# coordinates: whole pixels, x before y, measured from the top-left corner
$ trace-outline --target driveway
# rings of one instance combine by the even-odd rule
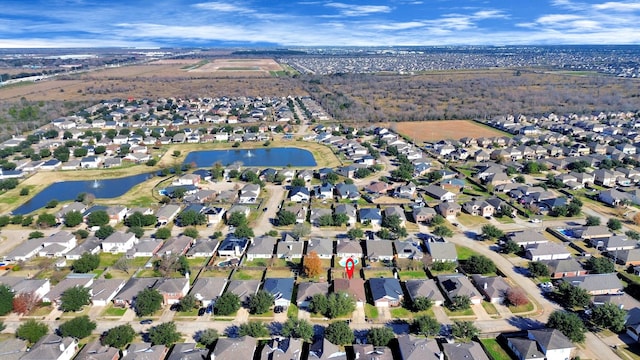
[[[256,236],[258,236],[268,232],[274,227],[270,220],[277,218],[278,207],[284,198],[286,191],[285,186],[281,185],[276,185],[270,184],[265,187],[265,190],[269,192],[269,197],[263,204],[263,209],[265,208],[268,210],[263,211],[253,229]]]

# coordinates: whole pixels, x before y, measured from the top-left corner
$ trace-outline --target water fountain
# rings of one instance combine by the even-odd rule
[[[96,178],[92,184],[91,183],[91,188],[95,188],[93,189],[100,187],[100,184],[98,180]]]
[[[245,156],[250,158],[254,156],[254,154],[250,151],[252,150],[248,150],[246,154],[247,155]]]

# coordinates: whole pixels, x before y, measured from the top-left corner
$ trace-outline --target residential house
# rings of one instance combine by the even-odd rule
[[[415,184],[411,182],[407,183],[409,184],[398,186],[394,191],[394,196],[399,198],[410,199],[414,198],[416,194],[417,189]]]
[[[165,360],[202,360],[207,359],[209,352],[208,348],[197,348],[195,343],[176,343],[173,347],[169,355]]]
[[[508,291],[512,286],[505,281],[503,277],[499,276],[492,276],[488,277],[477,274],[472,275],[472,279],[475,284],[477,288],[485,297],[488,302],[502,304],[506,298]]]
[[[640,248],[633,248],[635,249],[617,251],[611,252],[607,255],[614,258],[616,263],[622,264],[626,266],[635,266],[640,265]]]
[[[203,258],[212,256],[216,251],[219,244],[218,240],[214,239],[208,239],[203,239],[193,240],[193,244],[188,250],[186,254],[187,258]]]
[[[172,237],[165,241],[161,248],[160,248],[156,254],[158,256],[169,256],[173,255],[180,256],[185,255],[191,247],[195,240],[189,236],[181,235],[177,237]]]
[[[484,298],[478,291],[467,277],[461,274],[450,274],[448,275],[440,275],[436,276],[437,281],[444,294],[449,302],[452,302],[455,296],[468,296],[470,299],[472,304],[480,304]]]
[[[239,203],[244,204],[250,204],[255,203],[260,194],[261,189],[259,185],[250,183],[245,185],[240,191],[239,199]]]
[[[393,360],[392,352],[390,348],[385,346],[374,346],[370,344],[356,344],[352,345],[355,356],[355,359],[384,360]]]
[[[224,218],[226,211],[224,208],[218,207],[207,207],[202,213],[206,216],[207,220],[207,224],[215,225],[221,223]]]
[[[371,239],[365,241],[366,251],[366,258],[371,262],[375,262],[379,261],[390,262],[392,261],[394,257],[392,245],[392,242],[385,240],[369,240]]]
[[[418,337],[408,334],[398,335],[398,341],[400,357],[401,360],[443,360],[443,355],[438,344],[437,340],[428,338]]]
[[[619,235],[613,235],[605,238],[594,238],[590,239],[591,245],[595,248],[601,251],[606,251],[610,252],[620,250],[630,250],[636,248],[638,241],[630,240],[625,236]]]
[[[405,226],[406,224],[406,217],[403,209],[399,206],[389,206],[391,207],[387,207],[383,210],[384,218],[388,218],[392,216],[397,216],[400,220],[400,226]]]
[[[607,187],[612,187],[616,185],[616,181],[617,177],[613,171],[604,169],[598,169],[593,172],[594,178],[594,182],[599,185]]]
[[[38,256],[59,257],[63,256],[77,246],[76,236],[66,231],[60,231],[55,233],[48,237],[42,239],[42,247],[38,251]]]
[[[466,202],[462,205],[462,209],[469,214],[474,216],[478,216],[489,217],[493,216],[495,209],[489,202],[482,200],[473,200]]]
[[[348,294],[356,301],[356,305],[358,308],[362,308],[366,302],[366,295],[364,285],[364,280],[355,276],[354,278],[350,279],[341,278],[337,278],[333,280],[333,292],[336,293],[343,292]]]
[[[401,289],[400,282],[395,278],[372,278],[368,280],[369,286],[374,304],[377,307],[395,307],[400,306],[404,297],[402,287]]]
[[[363,253],[362,248],[358,241],[340,240],[336,240],[336,255],[340,258],[355,258],[359,259],[363,257]]]
[[[224,239],[218,247],[218,255],[226,257],[234,257],[238,258],[242,256],[246,249],[249,243],[249,240],[245,238],[238,238],[232,235],[229,235]]]
[[[553,242],[548,242],[546,243],[541,243],[529,245],[525,247],[526,257],[532,261],[550,260],[563,259],[567,259],[571,257],[571,254],[568,249],[564,246],[560,244]]]
[[[581,238],[585,240],[590,240],[596,238],[601,238],[610,237],[612,234],[607,226],[585,226],[581,228],[573,229],[572,230],[574,237]]]
[[[436,207],[436,211],[442,216],[446,219],[451,221],[456,219],[457,215],[459,214],[461,210],[461,206],[456,203],[452,202],[445,202],[438,204]]]
[[[248,217],[250,213],[250,208],[247,206],[236,204],[235,204],[226,212],[225,216],[228,221],[232,214],[237,213],[241,213],[245,215],[245,217]]]
[[[349,204],[339,204],[335,206],[334,211],[335,214],[343,214],[347,216],[347,224],[350,226],[354,226],[357,221],[357,211],[356,209],[353,205]]]
[[[422,260],[424,254],[422,248],[420,244],[417,240],[408,239],[403,241],[401,240],[395,240],[393,243],[397,257],[401,259]]]
[[[457,255],[457,251],[453,243],[445,242],[441,242],[429,241],[425,243],[427,250],[431,256],[433,262],[454,262],[458,259]]]
[[[423,206],[421,207],[414,207],[412,211],[414,221],[417,223],[419,222],[428,223],[436,216],[436,212],[434,208]]]
[[[271,339],[267,341],[262,350],[261,359],[266,360],[300,360],[302,355],[302,350],[303,342],[301,339],[285,338],[280,338],[276,339]]]
[[[549,240],[540,233],[536,231],[532,230],[525,230],[523,231],[515,232],[510,235],[509,239],[519,245],[526,248],[527,247],[536,244],[547,243]]]
[[[294,278],[290,277],[291,278],[266,278],[264,282],[263,289],[273,295],[275,301],[274,302],[275,306],[282,306],[287,309],[291,303],[293,291],[294,283]]]
[[[519,360],[541,359],[556,360],[563,360],[572,358],[573,352],[576,348],[567,337],[558,330],[554,329],[542,328],[544,329],[528,330],[526,337],[516,336],[507,338],[507,345],[514,353]]]
[[[342,351],[338,346],[333,344],[327,340],[323,337],[319,337],[309,346],[308,360],[348,360],[346,352]]]
[[[134,247],[138,240],[133,233],[125,233],[117,231],[110,235],[102,241],[102,249],[104,252],[119,253],[125,253]]]
[[[49,293],[51,289],[51,284],[49,279],[26,279],[22,277],[2,276],[0,279],[0,284],[6,285],[12,290],[14,294],[22,294],[33,293],[38,299],[42,299],[45,295]]]
[[[598,194],[598,200],[607,204],[611,206],[617,206],[626,201],[632,201],[634,197],[629,193],[623,192],[616,189],[610,189],[602,191]]]
[[[316,253],[320,259],[331,259],[334,253],[333,247],[335,243],[331,239],[325,238],[313,237],[307,242],[306,255],[308,255],[312,252]]]
[[[331,199],[333,196],[334,186],[330,183],[324,183],[314,189],[314,193],[317,198],[322,199]]]
[[[359,210],[360,222],[364,224],[368,223],[373,225],[380,226],[382,222],[382,217],[381,210],[377,208],[360,208]]]
[[[246,258],[249,262],[255,259],[270,259],[273,255],[275,246],[277,239],[271,236],[263,235],[255,238],[249,247],[246,252]]]
[[[214,305],[219,296],[221,296],[226,286],[227,282],[227,278],[207,277],[198,277],[191,288],[190,292],[197,300],[201,302],[203,307],[209,307],[210,305]]]
[[[607,274],[590,274],[582,276],[570,277],[565,277],[561,280],[576,286],[583,288],[591,295],[614,294],[622,292],[624,287],[622,283],[615,273],[611,273]]]
[[[74,359],[75,360],[116,360],[120,359],[120,353],[119,349],[109,346],[102,345],[99,340],[95,340],[90,342],[86,344]]]
[[[230,292],[237,295],[239,297],[242,304],[247,304],[251,296],[257,293],[260,285],[260,280],[230,280],[227,288],[224,292]]]
[[[437,200],[445,202],[451,202],[455,201],[456,194],[447,190],[442,187],[434,185],[430,185],[424,188],[425,193],[431,197]]]
[[[161,247],[164,242],[162,239],[150,238],[141,239],[129,250],[126,253],[127,258],[131,258],[142,257],[148,258],[154,255],[159,251]]]
[[[23,360],[41,360],[45,359],[50,360],[72,360],[78,349],[78,340],[71,337],[63,337],[53,334],[47,334],[39,339],[20,359]]]
[[[324,296],[328,295],[329,291],[329,283],[325,282],[301,282],[298,286],[296,303],[299,308],[307,308],[309,305],[311,300],[314,295],[320,294]]]
[[[89,277],[85,276],[75,277],[67,277],[63,279],[51,289],[52,290],[41,299],[45,302],[49,302],[54,304],[59,305],[60,299],[63,293],[69,289],[74,287],[85,288],[89,288],[93,282],[93,279],[90,275]]]
[[[430,299],[433,303],[434,306],[442,306],[444,303],[444,297],[438,288],[436,282],[432,279],[412,279],[406,281],[405,285],[408,294],[412,302],[419,297],[424,297]]]
[[[334,186],[336,187],[334,188],[336,195],[343,199],[347,199],[356,200],[360,198],[360,194],[355,184],[349,184],[341,183]]]
[[[576,259],[571,257],[567,259],[548,260],[543,262],[549,269],[551,279],[559,279],[565,277],[585,276],[588,273]]]
[[[385,195],[392,188],[386,182],[378,181],[376,181],[364,187],[364,191],[370,194],[374,194]]]
[[[320,222],[321,218],[326,217],[332,216],[332,210],[327,208],[324,208],[312,207],[310,211],[310,213],[309,220],[312,225],[316,226],[320,226]]]
[[[298,241],[289,236],[285,236],[285,239],[279,241],[276,245],[276,256],[277,258],[290,260],[295,259],[301,259],[303,254],[304,246],[304,241]]]
[[[283,210],[288,211],[294,214],[296,218],[296,223],[303,223],[306,221],[307,211],[307,206],[304,204],[290,204],[292,205],[287,205],[283,207]]]
[[[181,207],[179,205],[171,204],[166,204],[161,207],[157,210],[155,215],[158,219],[158,224],[163,226],[168,224],[173,221],[180,211]]]
[[[121,306],[133,306],[135,299],[139,292],[146,288],[156,289],[163,297],[163,305],[171,305],[176,303],[189,292],[189,278],[184,278],[130,278],[129,280],[118,294],[114,298],[114,304]]]
[[[444,355],[447,360],[463,360],[467,359],[482,360],[489,360],[489,358],[484,351],[482,346],[476,342],[472,341],[467,343],[450,343],[446,342],[442,344],[443,351]]]
[[[123,356],[120,360],[163,360],[168,352],[168,348],[164,345],[153,345],[150,343],[132,343],[126,349],[122,351]]]
[[[90,285],[91,303],[95,306],[105,306],[110,303],[126,284],[126,280],[122,279],[95,279]]]
[[[309,202],[310,198],[310,190],[305,187],[299,186],[295,186],[293,187],[292,187],[289,193],[289,197],[291,201],[298,202]]]

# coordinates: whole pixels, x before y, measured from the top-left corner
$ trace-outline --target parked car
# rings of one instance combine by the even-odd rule
[[[282,306],[275,306],[274,309],[274,313],[282,313],[284,311],[284,307]]]
[[[144,325],[148,325],[153,323],[153,320],[151,319],[145,319],[141,321],[140,320],[140,324]]]
[[[206,312],[206,308],[203,307],[199,309],[198,312],[198,316],[203,316]]]

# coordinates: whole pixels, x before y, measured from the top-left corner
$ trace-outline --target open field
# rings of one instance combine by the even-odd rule
[[[503,136],[504,133],[476,123],[472,121],[462,120],[442,120],[438,121],[427,121],[388,123],[384,125],[394,128],[401,134],[406,136],[418,142],[427,142],[436,141],[444,139],[459,139],[463,137],[474,137],[472,138]]]
[[[266,76],[270,76],[270,71],[282,71],[283,69],[275,60],[271,59],[216,59],[188,70],[191,73],[205,73],[222,75],[227,76],[231,73],[235,76],[240,76],[245,74],[254,76],[259,75]]]

